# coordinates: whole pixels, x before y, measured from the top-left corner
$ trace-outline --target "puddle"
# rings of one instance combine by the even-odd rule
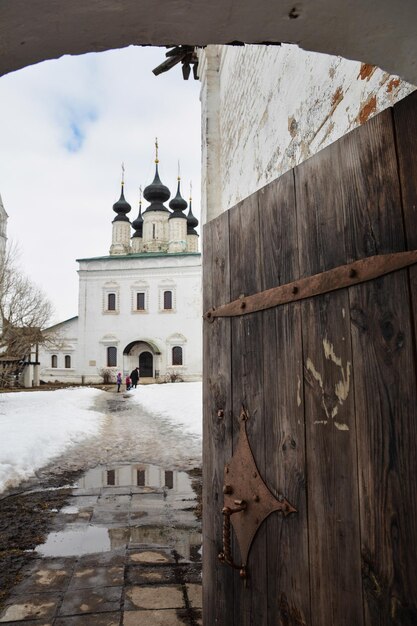
[[[86,472],[78,481],[72,492],[72,497],[68,505],[62,508],[56,520],[57,524],[62,530],[50,533],[44,543],[35,549],[42,557],[66,557],[108,552],[122,548],[139,549],[152,546],[160,546],[175,551],[181,559],[200,560],[199,551],[201,544],[201,526],[194,513],[197,503],[196,494],[194,490],[196,479],[192,480],[186,472],[167,469],[156,465],[139,463],[101,465]]]
[[[140,487],[147,491],[162,490],[171,495],[180,493],[189,498],[194,499],[195,495],[189,475],[186,472],[166,469],[157,465],[137,463],[139,464],[130,464],[100,465],[86,472],[77,482],[76,487],[84,489],[90,489],[112,487]]]
[[[89,526],[86,528],[81,528],[74,530],[66,530],[59,532],[53,532],[49,534],[45,543],[37,547],[36,551],[44,557],[60,557],[84,555],[105,552],[111,550],[111,542],[108,529],[96,526]]]
[[[70,515],[79,513],[79,508],[76,506],[66,506],[61,509],[61,513],[66,514],[70,514]]]

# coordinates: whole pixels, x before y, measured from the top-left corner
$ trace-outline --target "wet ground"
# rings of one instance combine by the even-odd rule
[[[107,625],[168,626],[201,624],[201,537],[199,520],[201,484],[198,438],[184,435],[178,427],[144,412],[136,405],[130,406],[129,399],[103,393],[99,401],[108,414],[101,433],[38,474],[37,480],[22,486],[26,494],[8,496],[0,501],[0,564],[2,572],[9,572],[3,580],[3,607],[0,611],[0,624],[26,623],[46,626]],[[80,470],[85,470],[71,489],[45,489],[52,484],[70,482]]]

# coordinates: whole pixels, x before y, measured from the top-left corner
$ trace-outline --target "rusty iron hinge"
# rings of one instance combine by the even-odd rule
[[[257,531],[267,517],[274,511],[281,511],[284,516],[298,511],[282,496],[275,497],[268,488],[259,473],[249,442],[246,430],[246,423],[249,417],[247,412],[243,407],[240,416],[240,431],[238,445],[229,463],[225,466],[224,481],[224,505],[222,511],[224,517],[223,532],[223,549],[218,556],[220,561],[240,571],[241,578],[247,579],[247,562],[250,549]],[[236,564],[232,556],[231,543],[231,524],[234,529],[240,550],[241,564]]]
[[[241,297],[231,302],[209,310],[205,313],[204,318],[211,323],[217,317],[231,317],[244,315],[323,294],[365,282],[417,263],[417,250],[409,251],[368,257],[309,277],[304,278],[245,297]]]

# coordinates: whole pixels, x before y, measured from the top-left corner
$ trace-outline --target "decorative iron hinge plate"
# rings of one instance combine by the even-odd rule
[[[227,304],[211,309],[205,313],[204,318],[211,323],[217,317],[229,317],[240,316],[308,298],[365,282],[417,263],[417,250],[368,257],[324,272],[263,291],[246,297],[242,297]]]
[[[253,541],[258,529],[266,518],[274,511],[280,511],[285,516],[298,511],[282,496],[275,497],[268,488],[259,473],[249,442],[246,430],[246,423],[249,417],[247,412],[243,407],[239,418],[240,430],[238,445],[229,463],[225,466],[224,481],[224,507],[222,511],[224,516],[223,541],[223,551],[218,555],[221,561],[239,570],[242,578],[247,578],[247,564],[249,552]],[[239,565],[234,562],[231,552],[230,524],[233,526],[240,551],[241,561]]]

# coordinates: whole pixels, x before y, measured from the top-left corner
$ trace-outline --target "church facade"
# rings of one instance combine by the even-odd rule
[[[53,347],[41,350],[40,357],[40,379],[46,382],[94,383],[115,378],[117,371],[125,376],[136,367],[140,368],[140,378],[200,380],[202,367],[202,350],[201,255],[198,249],[197,219],[193,215],[191,205],[182,198],[179,177],[176,196],[165,206],[171,195],[169,189],[160,181],[157,158],[154,181],[144,189],[144,198],[150,203],[142,215],[142,200],[137,218],[130,223],[128,215],[132,209],[124,196],[124,183],[123,179],[120,198],[112,207],[116,215],[112,224],[112,242],[108,256],[79,259],[79,315],[49,329],[56,337]]]

